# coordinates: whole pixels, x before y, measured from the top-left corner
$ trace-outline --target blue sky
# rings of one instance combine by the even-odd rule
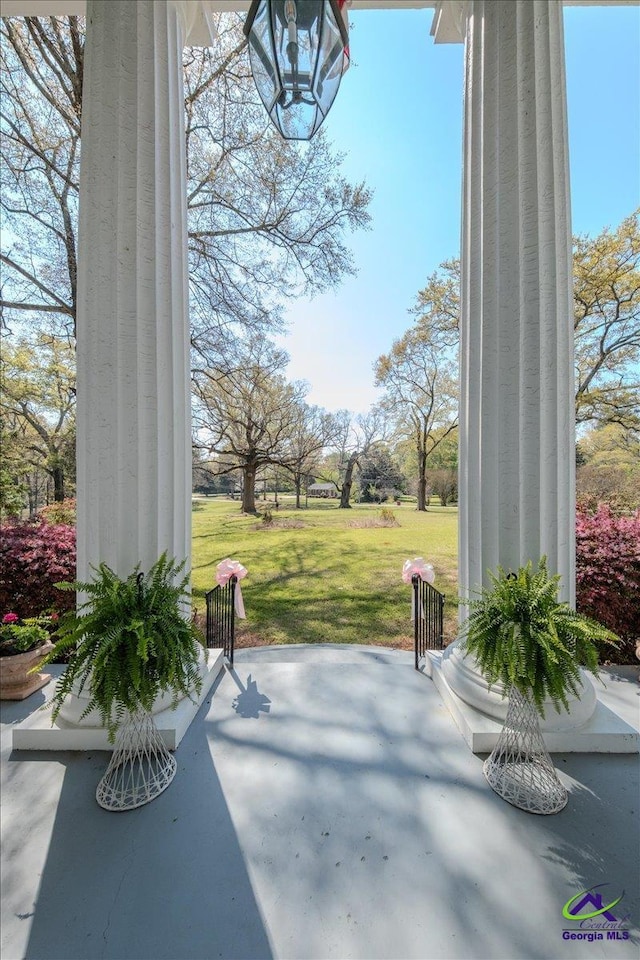
[[[412,323],[408,311],[419,289],[442,261],[459,253],[460,218],[463,45],[435,45],[429,35],[432,10],[357,11],[350,14],[352,65],[345,77],[325,126],[335,146],[347,155],[343,171],[350,180],[365,179],[375,193],[372,205],[373,229],[350,238],[359,275],[344,282],[337,292],[294,303],[288,313],[290,333],[281,341],[291,356],[288,377],[310,382],[308,401],[332,410],[343,408],[364,413],[376,399],[371,366]],[[615,226],[640,204],[640,7],[565,7],[565,23],[573,232],[594,235],[607,225]]]

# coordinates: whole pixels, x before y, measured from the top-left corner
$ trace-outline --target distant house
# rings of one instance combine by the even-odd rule
[[[335,484],[331,482],[327,483],[315,483],[310,485],[308,489],[308,493],[310,497],[333,498],[337,497],[338,492]]]

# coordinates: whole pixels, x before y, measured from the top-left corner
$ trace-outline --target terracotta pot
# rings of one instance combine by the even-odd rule
[[[22,653],[0,657],[0,700],[22,700],[43,687],[51,680],[51,675],[43,673],[28,673],[31,669],[37,666],[53,647],[51,642],[47,641],[38,647]]]

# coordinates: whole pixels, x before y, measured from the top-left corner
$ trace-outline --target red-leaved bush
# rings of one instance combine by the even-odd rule
[[[619,635],[624,644],[616,651],[602,650],[603,658],[621,662],[635,663],[635,644],[640,638],[640,510],[631,516],[618,516],[605,504],[600,504],[595,514],[579,510],[577,514],[576,539],[576,570],[577,610],[597,620]]]
[[[3,525],[0,529],[0,614],[10,611],[22,618],[37,616],[44,612],[62,612],[75,607],[75,593],[57,590],[53,584],[62,581],[73,581],[76,577],[76,532],[73,526],[37,521]]]

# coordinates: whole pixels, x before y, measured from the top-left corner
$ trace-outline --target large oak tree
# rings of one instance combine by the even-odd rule
[[[184,50],[191,314],[194,349],[220,364],[226,348],[237,334],[279,328],[284,300],[333,287],[355,269],[345,240],[350,231],[368,227],[370,193],[364,183],[350,184],[340,175],[341,159],[321,131],[309,145],[283,141],[269,123],[251,79],[241,16],[226,14],[217,17],[218,34],[214,46]],[[42,326],[43,314],[74,331],[77,292],[77,220],[84,58],[84,23],[78,17],[5,18],[0,29],[1,100],[4,251],[1,303],[5,325],[25,324],[36,315],[36,326]]]
[[[417,468],[417,509],[421,511],[427,510],[428,496],[427,472],[430,458],[438,447],[456,430],[458,422],[458,376],[455,345],[456,331],[450,324],[441,325],[437,318],[427,320],[427,314],[423,314],[418,323],[393,343],[390,353],[378,358],[375,370],[377,384],[385,389],[384,405],[395,422],[397,438],[411,442],[415,453]]]
[[[573,243],[573,292],[576,370],[575,395],[577,423],[594,426],[614,423],[636,432],[640,429],[640,407],[637,400],[640,390],[640,215],[637,210],[614,229],[608,227],[595,237],[575,236]],[[445,262],[430,276],[426,285],[418,294],[412,311],[417,329],[427,333],[431,329],[441,332],[458,331],[460,314],[460,263],[456,259]]]
[[[335,416],[335,436],[332,446],[335,453],[326,460],[323,471],[319,475],[323,479],[335,482],[340,494],[339,509],[350,509],[352,490],[357,468],[361,463],[385,437],[386,429],[386,418],[381,408],[373,406],[366,414],[355,415],[346,410],[339,411]],[[334,469],[327,471],[327,467],[333,463]]]
[[[637,212],[626,219],[614,230],[607,228],[594,238],[584,236],[574,237],[574,313],[576,364],[576,422],[594,425],[617,424],[627,430],[640,431],[640,269],[640,216]]]
[[[316,406],[312,406],[302,401],[297,406],[297,414],[292,422],[286,444],[285,465],[293,480],[296,499],[296,509],[301,507],[301,495],[303,484],[318,472],[322,454],[333,442],[339,429],[339,421],[337,417]]]
[[[257,336],[237,344],[233,361],[229,360],[224,370],[200,369],[195,372],[196,400],[194,410],[194,420],[198,447],[207,452],[210,469],[218,475],[242,473],[242,510],[247,513],[256,513],[255,490],[257,475],[268,465],[289,466],[290,441],[298,422],[300,405],[307,386],[300,383],[288,383],[284,377],[287,355],[262,337]]]

